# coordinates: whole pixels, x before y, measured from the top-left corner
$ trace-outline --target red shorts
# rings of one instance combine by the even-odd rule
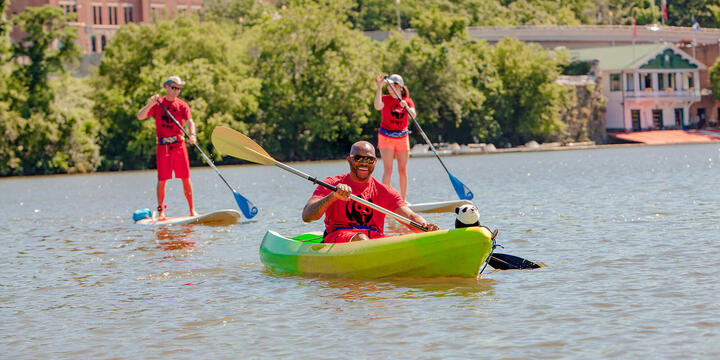
[[[356,234],[361,233],[368,235],[370,239],[372,239],[384,237],[384,235],[379,233],[375,231],[371,231],[359,229],[342,229],[327,234],[323,239],[323,243],[346,243],[350,241]]]
[[[185,142],[181,141],[176,143],[164,145],[158,144],[156,150],[156,157],[157,173],[159,181],[171,179],[173,176],[173,171],[176,178],[184,179],[190,177],[189,162],[187,150]]]
[[[385,148],[391,149],[396,152],[409,151],[410,147],[409,146],[409,136],[405,136],[401,138],[396,138],[388,137],[378,132],[378,149]]]

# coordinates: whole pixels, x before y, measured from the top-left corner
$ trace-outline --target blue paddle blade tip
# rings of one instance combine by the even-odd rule
[[[248,219],[250,219],[257,215],[259,211],[257,207],[252,204],[251,202],[235,191],[233,191],[237,204],[244,216]]]
[[[455,191],[460,199],[465,200],[472,200],[474,196],[471,190],[456,178],[454,176],[450,175],[450,179]]]

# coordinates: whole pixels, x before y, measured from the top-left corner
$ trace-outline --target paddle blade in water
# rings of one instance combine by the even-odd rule
[[[453,186],[455,191],[460,199],[465,200],[471,200],[474,196],[471,190],[466,186],[459,180],[452,175],[453,174],[448,173],[451,182]]]
[[[543,265],[539,265],[533,262],[513,255],[507,254],[497,253],[493,253],[489,260],[489,265],[496,269],[500,270],[521,269],[534,269],[543,267]]]
[[[223,126],[217,126],[213,131],[211,138],[214,146],[221,152],[228,155],[255,163],[266,165],[275,165],[276,161],[261,147],[251,139],[239,132],[230,128]]]
[[[233,190],[234,195],[239,208],[246,218],[249,219],[253,218],[254,216],[258,214],[258,208],[254,204],[237,192],[238,191]]]

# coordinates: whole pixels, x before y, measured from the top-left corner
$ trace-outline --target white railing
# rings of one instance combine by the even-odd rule
[[[690,89],[686,90],[669,90],[647,91],[625,91],[625,98],[681,98],[700,99],[700,91],[697,89]]]

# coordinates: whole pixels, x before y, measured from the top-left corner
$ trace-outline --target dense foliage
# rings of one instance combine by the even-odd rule
[[[623,24],[630,25],[634,15],[638,25],[660,23],[662,12],[659,1],[655,0],[417,0],[413,1],[357,0],[355,10],[351,17],[352,23],[358,28],[365,30],[389,30],[398,28],[398,14],[400,14],[399,25],[403,29],[415,26],[413,22],[430,9],[435,8],[453,17],[462,18],[469,26],[532,25]],[[691,26],[693,15],[702,27],[720,28],[720,4],[715,0],[673,0],[667,2],[668,19],[665,23],[672,26]]]
[[[95,144],[96,128],[90,111],[89,89],[81,80],[67,78],[64,65],[76,61],[80,54],[78,46],[74,42],[76,36],[73,28],[66,26],[69,19],[60,8],[47,6],[39,8],[30,8],[12,20],[28,35],[22,41],[8,46],[5,37],[0,45],[0,57],[18,60],[0,68],[3,73],[0,82],[0,134],[4,135],[0,146],[0,175],[45,174],[61,172],[82,172],[96,170],[100,157],[98,148]],[[0,34],[7,33],[3,29]]]
[[[169,74],[179,75],[188,82],[180,96],[189,103],[198,128],[198,143],[219,160],[209,141],[213,127],[226,124],[249,135],[280,160],[331,158],[342,156],[352,142],[363,139],[375,142],[380,115],[372,106],[376,74],[402,74],[416,104],[420,125],[432,141],[491,142],[501,146],[522,144],[530,139],[572,141],[595,137],[602,105],[598,88],[581,89],[558,85],[556,80],[561,71],[583,73],[582,64],[569,64],[568,55],[507,38],[494,46],[468,39],[467,26],[542,24],[630,24],[633,15],[639,25],[660,22],[659,2],[648,0],[428,0],[406,1],[368,0],[296,0],[264,2],[253,0],[208,0],[203,13],[151,24],[122,26],[109,43],[97,71],[88,78],[69,78],[64,69],[80,56],[68,18],[59,7],[32,8],[10,19],[0,17],[0,135],[0,175],[34,174],[93,171],[97,169],[140,169],[154,166],[155,133],[153,120],[137,121],[136,113],[153,93],[162,93],[161,83]],[[703,28],[720,26],[720,7],[715,0],[669,0],[669,25],[690,26],[693,15]],[[399,29],[414,28],[418,35],[408,39],[403,32],[392,32],[385,42],[372,42],[362,31]],[[8,35],[12,23],[24,29],[28,37],[15,45],[9,42]],[[720,92],[720,64],[709,69],[716,94]],[[199,154],[190,150],[195,164],[201,161]],[[3,15],[8,1],[0,0],[0,10]],[[411,142],[423,142],[414,133]]]

